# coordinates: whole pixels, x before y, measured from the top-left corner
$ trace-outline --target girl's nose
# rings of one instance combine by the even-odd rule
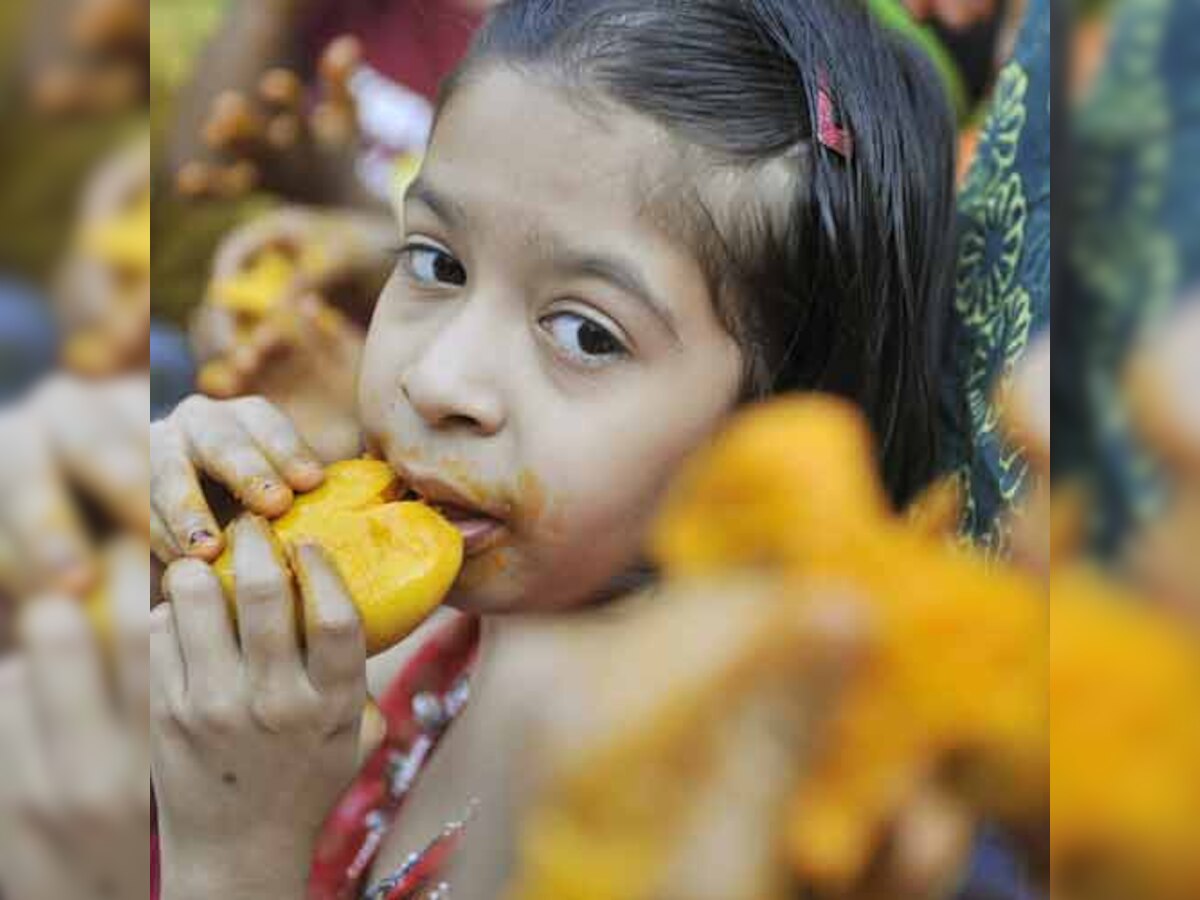
[[[460,318],[443,329],[415,362],[405,371],[401,383],[402,390],[415,411],[433,429],[466,429],[485,437],[498,433],[505,424],[506,412],[499,387],[488,362],[496,358],[496,347],[489,348],[468,339],[470,326]]]

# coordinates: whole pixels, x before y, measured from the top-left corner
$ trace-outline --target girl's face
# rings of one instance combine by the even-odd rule
[[[445,510],[465,534],[467,561],[449,602],[476,612],[564,608],[594,596],[639,559],[641,544],[663,488],[684,456],[708,436],[738,398],[741,352],[720,322],[698,259],[656,225],[643,189],[649,172],[670,158],[668,137],[650,121],[631,112],[585,113],[561,90],[497,66],[464,82],[441,113],[421,175],[409,190],[403,208],[404,250],[372,321],[359,390],[360,408],[369,436],[418,493]]]

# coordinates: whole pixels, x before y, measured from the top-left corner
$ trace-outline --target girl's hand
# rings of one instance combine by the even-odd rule
[[[354,170],[354,158],[359,142],[358,112],[349,84],[361,61],[361,47],[356,38],[345,36],[330,43],[318,64],[319,100],[309,111],[305,104],[306,87],[294,71],[282,67],[270,69],[260,76],[252,93],[235,90],[221,92],[212,101],[202,128],[203,145],[209,150],[205,158],[186,161],[177,172],[176,187],[182,195],[193,198],[241,196],[258,187],[301,201],[334,205],[378,206],[378,202],[359,186]]]
[[[21,616],[22,643],[18,653],[0,662],[0,890],[8,900],[57,900],[73,896],[87,900],[142,900],[149,895],[147,849],[150,838],[150,797],[148,771],[148,661],[149,575],[145,545],[135,541],[115,544],[110,552],[107,594],[110,600],[112,674],[111,691],[102,652],[78,600],[59,595],[40,598],[26,605]]]
[[[188,329],[200,367],[198,390],[218,399],[258,393],[283,409],[323,461],[355,456],[361,447],[361,429],[355,417],[356,377],[365,340],[365,328],[394,260],[395,218],[340,210],[319,212],[300,207],[286,207],[264,215],[234,230],[223,240],[214,260],[212,282]],[[264,294],[265,308],[252,314],[232,308],[221,293],[231,283],[252,281],[263,270],[264,258],[285,269],[257,287]]]
[[[259,396],[219,402],[196,394],[184,400],[169,417],[150,425],[151,468],[150,483],[151,546],[156,556],[166,564],[185,556],[207,561],[214,561],[224,547],[224,537],[199,483],[198,472],[203,472],[234,494],[245,508],[262,516],[277,517],[291,507],[294,490],[303,491],[316,487],[323,479],[322,467],[283,413]]]
[[[147,367],[150,320],[150,143],[140,138],[104,159],[85,187],[80,205],[73,241],[58,270],[53,291],[56,316],[63,331],[63,362],[70,370],[97,377]]]
[[[159,809],[165,898],[302,897],[305,889],[315,839],[325,818],[357,770],[359,724],[365,700],[365,645],[359,618],[334,567],[315,545],[300,546],[293,561],[305,610],[305,652],[299,648],[291,578],[274,552],[265,521],[248,515],[235,524],[233,540],[237,625],[232,624],[221,586],[210,567],[196,560],[181,560],[169,567],[164,586],[170,602],[155,609],[151,618],[151,765]]]
[[[34,14],[25,41],[24,73],[28,97],[35,110],[48,115],[96,115],[122,111],[146,100],[148,89],[149,55],[149,4],[144,0],[51,0],[33,5]]]
[[[0,591],[17,597],[48,591],[84,592],[97,577],[92,540],[85,529],[70,487],[75,485],[92,498],[114,525],[143,536],[149,530],[148,471],[148,378],[136,377],[94,384],[63,375],[50,380],[23,404],[0,414]]]

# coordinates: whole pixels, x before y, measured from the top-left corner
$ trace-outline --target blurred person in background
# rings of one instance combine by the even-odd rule
[[[432,118],[432,104],[440,82],[464,53],[488,3],[470,1],[333,3],[308,1],[214,5],[224,11],[218,21],[213,15],[202,48],[193,47],[193,67],[175,75],[170,114],[160,138],[171,193],[156,206],[156,309],[188,328],[201,390],[218,397],[260,392],[293,415],[308,440],[327,460],[354,454],[362,441],[353,414],[353,373],[376,297],[393,263],[388,249],[395,229],[392,205],[421,158]],[[274,314],[223,301],[223,281],[252,274],[263,255],[288,263],[319,244],[325,258],[319,272],[308,270],[274,283]],[[176,21],[163,10],[155,28],[170,34]],[[312,327],[314,314],[325,327]]]
[[[177,111],[166,146],[167,161],[183,189],[203,192],[205,176],[217,177],[220,164],[245,163],[253,167],[255,182],[290,199],[329,205],[375,205],[391,209],[395,188],[393,173],[398,158],[421,156],[428,137],[434,101],[441,82],[464,54],[489,2],[474,0],[326,2],[322,0],[271,0],[231,5],[176,99]]]

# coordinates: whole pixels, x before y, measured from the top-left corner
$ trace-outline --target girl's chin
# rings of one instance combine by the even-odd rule
[[[514,555],[511,547],[498,547],[479,555],[466,557],[458,578],[444,601],[444,605],[464,613],[481,615],[520,612],[526,604],[526,596],[514,574]]]

